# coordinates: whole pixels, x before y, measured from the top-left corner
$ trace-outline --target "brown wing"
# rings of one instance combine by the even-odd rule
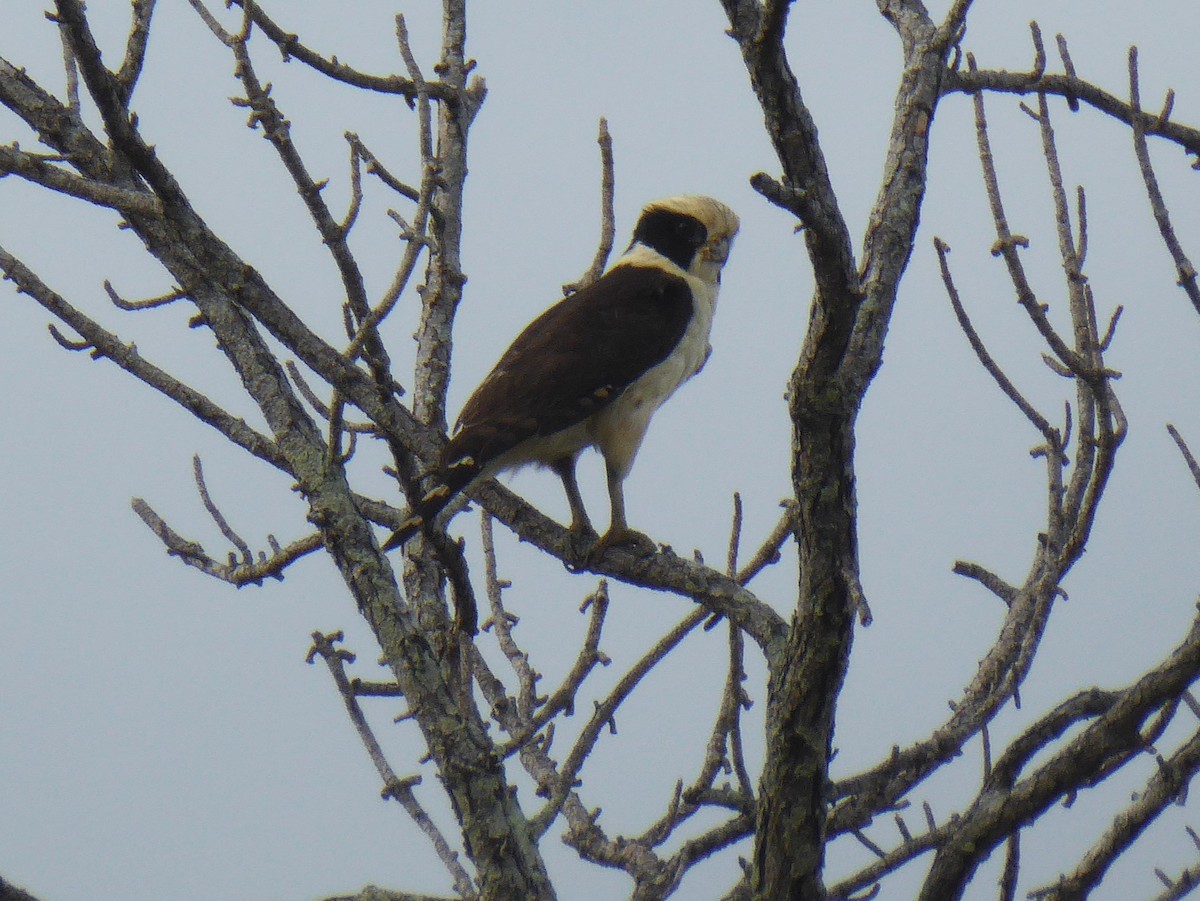
[[[580,422],[607,406],[635,379],[667,357],[681,339],[694,309],[689,288],[683,278],[656,268],[619,265],[590,286],[562,300],[538,317],[520,334],[467,402],[459,419],[459,429],[446,448],[443,458],[447,486],[456,491],[491,461],[532,437],[554,434]],[[457,467],[453,463],[468,458],[471,463]]]

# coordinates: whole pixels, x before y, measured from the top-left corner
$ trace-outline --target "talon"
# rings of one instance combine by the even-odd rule
[[[572,523],[569,530],[569,542],[576,559],[580,561],[586,561],[589,557],[593,548],[597,545],[599,538],[598,534],[589,522],[585,521],[581,523]]]
[[[588,553],[588,560],[597,560],[611,547],[618,547],[640,557],[648,557],[655,553],[658,547],[657,543],[647,535],[627,527],[621,528],[612,528],[596,541]]]

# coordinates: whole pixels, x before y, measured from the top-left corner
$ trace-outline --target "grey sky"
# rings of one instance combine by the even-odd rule
[[[303,508],[283,480],[111,365],[64,352],[45,334],[46,315],[7,288],[0,303],[0,456],[2,615],[8,645],[0,669],[0,872],[48,901],[302,899],[377,884],[446,893],[445,871],[401,811],[378,800],[378,783],[323,669],[303,665],[311,630],[345,629],[366,676],[375,648],[331,565],[314,555],[280,584],[234,591],[168,558],[128,507],[136,494],[212,552],[223,546],[191,486],[191,454],[201,453],[213,497],[255,546],[304,535]],[[680,192],[709,193],[736,208],[744,224],[725,274],[709,365],[660,412],[626,488],[631,523],[681,552],[724,559],[733,491],[746,502],[746,547],[767,534],[788,491],[788,426],[782,393],[806,326],[810,275],[793,223],[748,188],[750,173],[777,170],[718,2],[476,3],[468,45],[491,91],[472,133],[465,264],[469,280],[457,330],[453,411],[517,331],[589,265],[598,233],[597,118],[607,115],[615,143],[619,243],[645,200]],[[1067,386],[1040,363],[1041,347],[989,250],[993,237],[978,173],[968,99],[952,97],[939,110],[926,215],[879,375],[861,415],[858,447],[861,557],[875,624],[859,631],[838,721],[836,773],[863,768],[935,727],[991,642],[999,602],[949,570],[960,557],[1020,579],[1043,514],[1043,466],[1027,454],[1037,437],[980,370],[955,323],[937,275],[932,236],[944,237],[963,298],[994,354],[1049,416],[1060,417]],[[1075,116],[1053,103],[1067,181],[1089,189],[1091,278],[1101,311],[1127,306],[1111,357],[1132,427],[1088,554],[1071,577],[1017,711],[1002,714],[994,743],[1079,687],[1121,685],[1170,650],[1191,620],[1200,579],[1200,497],[1163,426],[1173,421],[1200,452],[1200,325],[1152,228],[1126,132],[1090,111]],[[338,333],[341,310],[335,271],[270,149],[226,98],[237,92],[231,61],[184,2],[162,2],[137,106],[145,132],[216,230],[326,335]],[[187,309],[121,314],[103,298],[103,278],[132,298],[164,292],[171,284],[109,214],[8,179],[0,182],[0,242],[61,292],[160,363],[252,418],[207,331],[186,329]],[[978,0],[965,43],[987,67],[1029,66],[1028,20],[1068,36],[1079,73],[1123,96],[1127,46],[1140,45],[1146,106],[1175,86],[1177,119],[1200,122],[1194,72],[1200,9],[1188,1]],[[860,234],[878,186],[900,49],[872,4],[811,0],[793,7],[791,48],[852,228]],[[645,684],[584,772],[584,791],[613,831],[640,831],[696,768],[724,677],[721,629],[695,636]],[[313,172],[330,178],[329,197],[346,197],[345,129],[354,130],[401,175],[414,162],[414,118],[401,103],[355,97],[258,46],[258,57]],[[550,685],[568,668],[585,624],[575,608],[594,586],[500,534],[500,558],[526,646]],[[1064,297],[1035,125],[1008,99],[988,104],[1013,229],[1032,238],[1028,260],[1052,312]],[[389,1],[281,4],[279,18],[315,47],[370,71],[399,70]],[[615,660],[587,697],[597,696],[690,605],[679,598],[616,589],[604,648]],[[1108,788],[1049,821],[1027,851],[1029,888],[1049,882],[1092,841],[1128,788]],[[1154,866],[1173,872],[1196,857],[1183,825],[1197,825],[1195,802],[1168,814],[1149,845],[1116,868],[1100,899],[1151,896]],[[59,39],[36,3],[0,0],[0,54],[60,91]],[[1158,148],[1155,158],[1184,244],[1200,255],[1197,176],[1175,150]],[[545,844],[568,901],[623,897],[625,878],[581,864],[554,839]],[[382,291],[399,251],[377,198],[356,241],[373,293]],[[388,726],[399,704],[370,705],[397,770],[411,773],[424,750],[412,726]],[[692,875],[678,897],[713,898],[733,881],[737,863],[728,855]],[[567,513],[556,478],[536,471],[509,483],[559,518]],[[429,3],[404,10],[423,65],[431,68],[439,23]],[[927,793],[939,816],[949,815],[976,785],[981,764]],[[92,2],[91,16],[114,55],[124,41],[125,4]],[[794,599],[794,567],[786,560],[755,587],[785,613]],[[580,472],[590,510],[606,509],[599,460],[585,457]],[[412,303],[387,335],[397,355],[409,353]],[[428,767],[422,797],[448,829],[450,818]],[[868,852],[839,845],[829,864],[835,876]],[[757,707],[746,725],[755,768],[761,740]],[[761,667],[751,654],[749,693],[762,702]],[[7,114],[2,141],[33,142]],[[462,516],[455,527],[476,545],[477,517]]]

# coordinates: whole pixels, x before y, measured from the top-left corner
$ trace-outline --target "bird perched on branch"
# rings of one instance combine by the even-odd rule
[[[462,490],[501,471],[534,463],[551,468],[562,478],[570,508],[572,533],[594,537],[574,473],[577,459],[583,449],[594,445],[604,457],[611,505],[610,527],[589,553],[625,543],[653,550],[654,542],[627,526],[623,487],[654,412],[703,365],[710,351],[709,338],[722,270],[740,224],[730,208],[707,196],[683,195],[651,202],[643,209],[627,251],[598,280],[556,303],[525,328],[468,400],[433,472],[437,484],[416,504],[410,517],[383,545],[385,550],[397,547],[428,524]]]

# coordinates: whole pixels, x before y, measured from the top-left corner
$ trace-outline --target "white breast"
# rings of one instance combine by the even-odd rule
[[[595,442],[609,464],[623,478],[629,471],[654,413],[681,385],[701,368],[707,355],[719,285],[705,281],[667,262],[666,267],[687,281],[693,300],[693,314],[679,343],[668,357],[635,380],[614,403],[597,415],[590,425]],[[659,267],[664,267],[665,259],[648,248],[636,246],[623,258],[622,262],[637,262],[640,255]]]

